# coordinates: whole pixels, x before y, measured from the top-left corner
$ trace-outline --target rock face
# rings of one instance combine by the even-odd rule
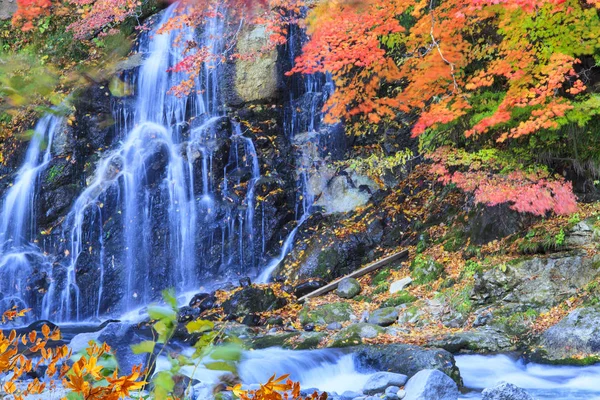
[[[390,345],[377,345],[361,346],[357,348],[354,354],[355,362],[359,368],[369,368],[382,371],[386,371],[403,374],[411,377],[420,371],[426,369],[434,369],[439,370],[452,378],[458,385],[462,385],[462,381],[458,368],[456,367],[454,357],[447,351],[440,349],[427,349],[412,345],[396,344]]]
[[[11,18],[14,13],[17,9],[17,2],[14,0],[0,0],[0,20],[6,20]]]
[[[578,289],[583,287],[600,274],[599,270],[594,267],[600,260],[598,256],[589,257],[585,252],[574,251],[570,253],[561,253],[546,257],[535,257],[511,263],[503,268],[494,268],[483,273],[476,273],[473,297],[480,304],[501,300],[506,304],[512,304],[552,307],[561,296],[565,298],[576,293]]]
[[[533,397],[524,390],[510,383],[503,382],[496,386],[492,388],[487,388],[483,390],[482,395],[482,400],[533,400]]]
[[[399,387],[404,385],[409,378],[405,375],[387,372],[379,372],[372,375],[369,379],[365,384],[363,388],[363,394],[371,395],[384,392],[387,388],[391,386],[395,386]]]
[[[459,393],[456,383],[448,376],[438,370],[422,370],[409,379],[405,387],[406,393],[404,400],[454,400],[458,399]]]
[[[250,59],[239,58],[235,63],[235,74],[234,83],[236,98],[228,99],[235,104],[247,102],[270,100],[275,99],[278,95],[279,88],[278,77],[278,64],[277,66],[278,55],[276,49],[269,52],[263,52],[257,57],[255,56]],[[237,48],[240,49],[242,54],[248,54],[257,53],[268,44],[268,33],[265,26],[259,25],[251,28],[243,28],[238,38]]]
[[[361,290],[361,286],[357,279],[351,278],[344,278],[338,285],[337,292],[338,296],[343,298],[350,299],[354,297],[359,294]]]
[[[576,309],[565,317],[557,324],[551,327],[542,334],[539,344],[533,348],[530,357],[535,360],[545,362],[555,363],[590,364],[600,361],[600,309],[589,307]]]

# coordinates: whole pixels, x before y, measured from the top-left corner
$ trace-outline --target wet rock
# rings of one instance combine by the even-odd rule
[[[190,300],[189,305],[191,307],[200,309],[201,312],[214,308],[217,299],[214,295],[207,293],[198,293]]]
[[[388,372],[377,372],[368,379],[363,388],[363,393],[368,395],[372,395],[378,393],[387,392],[387,388],[391,386],[396,387],[396,393],[400,386],[404,386],[408,379],[406,375]]]
[[[588,307],[584,308],[579,308],[571,312],[558,323],[545,331],[542,335],[538,345],[533,348],[530,357],[535,361],[552,363],[585,365],[594,363],[600,361],[600,309],[595,307]],[[583,359],[580,355],[584,355]]]
[[[524,213],[519,213],[512,209],[506,204],[503,204],[491,207],[481,205],[477,206],[475,210],[469,219],[469,226],[468,230],[470,234],[471,243],[476,244],[484,244],[496,239],[506,237],[519,231],[533,220],[532,216]]]
[[[403,290],[412,283],[412,278],[410,277],[406,277],[404,278],[394,282],[390,285],[389,292],[392,294],[399,292]]]
[[[334,303],[324,304],[315,308],[316,309],[311,310],[306,306],[300,311],[299,316],[300,322],[303,324],[313,323],[321,325],[325,325],[334,322],[344,322],[349,321],[352,314],[352,310],[349,304],[344,302],[338,302]]]
[[[492,388],[487,388],[483,390],[482,395],[482,400],[533,400],[533,397],[524,390],[510,383],[503,382],[498,385]]]
[[[338,296],[343,297],[341,298],[351,299],[357,295],[361,292],[361,286],[358,280],[351,278],[346,278],[339,282],[338,286],[337,291]]]
[[[306,324],[303,328],[305,331],[310,332],[314,331],[315,327],[316,326],[312,323],[307,323],[309,324]]]
[[[294,295],[298,298],[302,297],[326,285],[328,283],[322,279],[315,278],[309,279],[295,286],[293,290]]]
[[[432,369],[427,370],[422,370],[409,379],[405,387],[406,393],[405,400],[454,400],[458,399],[459,393],[457,385],[450,377],[438,370]]]
[[[362,393],[351,391],[346,391],[342,393],[340,397],[340,400],[352,400],[360,397],[361,395],[362,397]]]
[[[285,305],[285,300],[277,297],[271,288],[262,289],[254,287],[247,287],[237,292],[226,301],[223,304],[223,309],[226,314],[238,316],[243,316],[249,314],[263,312],[278,309]]]
[[[240,278],[239,283],[242,288],[246,288],[251,286],[251,280],[249,277],[245,277],[241,279]]]
[[[376,310],[369,315],[368,319],[369,323],[375,324],[381,326],[387,326],[391,325],[396,322],[398,318],[398,314],[397,310],[393,307],[387,307]]]
[[[259,315],[253,314],[248,314],[243,317],[242,324],[252,327],[255,327],[260,326],[261,319]]]
[[[177,315],[178,322],[183,323],[191,321],[198,318],[200,314],[200,310],[198,308],[194,308],[187,306],[183,306],[185,307],[181,307],[178,311],[178,317]]]
[[[300,332],[280,332],[282,333],[271,334],[260,336],[253,338],[250,342],[251,348],[258,349],[262,349],[270,347],[287,347],[287,343],[294,338],[298,337],[300,334]]]
[[[331,347],[342,347],[355,346],[361,344],[364,339],[372,339],[385,332],[384,329],[377,325],[365,323],[356,323],[348,326],[339,331],[332,339]]]
[[[451,353],[443,349],[425,348],[413,345],[399,344],[392,344],[388,345],[366,345],[360,346],[354,351],[355,363],[358,368],[365,369],[393,372],[406,375],[410,378],[422,369],[436,369],[441,371],[452,378],[458,385],[462,385],[462,381],[458,368],[456,367],[454,358]]]

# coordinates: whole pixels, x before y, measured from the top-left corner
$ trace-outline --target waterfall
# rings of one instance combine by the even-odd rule
[[[37,287],[42,290],[34,280],[38,278],[43,281],[45,275],[50,270],[50,266],[33,242],[36,232],[35,216],[36,212],[34,205],[39,176],[47,167],[51,160],[51,150],[53,138],[62,125],[62,118],[49,113],[38,121],[26,152],[24,163],[17,173],[16,180],[4,196],[0,218],[0,310],[5,310],[15,305],[24,308],[33,307],[34,295],[28,287],[33,288]]]
[[[299,229],[306,221],[310,217],[315,200],[315,188],[310,184],[312,170],[324,163],[320,158],[322,153],[327,151],[328,143],[321,143],[322,135],[318,132],[323,128],[327,129],[322,122],[322,110],[323,106],[333,91],[333,83],[329,74],[314,74],[301,76],[295,75],[290,78],[288,97],[288,101],[284,110],[284,127],[285,133],[297,146],[302,141],[309,142],[310,147],[300,146],[301,150],[296,155],[296,172],[297,176],[296,187],[296,225],[284,240],[279,255],[270,261],[257,278],[257,282],[266,283],[270,281],[273,273],[288,254],[292,251],[294,242]],[[308,39],[305,33],[297,27],[291,27],[286,46],[288,62],[292,65],[297,55],[297,51]],[[326,182],[318,182],[319,189],[325,186]]]

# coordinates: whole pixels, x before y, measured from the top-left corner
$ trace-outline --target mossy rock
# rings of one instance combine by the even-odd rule
[[[344,328],[333,337],[329,347],[339,348],[344,347],[355,346],[363,343],[363,339],[374,338],[386,331],[383,328],[377,325],[365,323],[358,323],[356,324],[352,324]]]
[[[436,262],[433,258],[429,257],[425,257],[418,255],[413,261],[411,265],[411,276],[415,284],[423,284],[431,282],[436,280],[440,277],[444,276],[444,266],[440,263]]]
[[[318,348],[320,343],[327,335],[325,332],[304,332],[299,335],[286,341],[284,345],[285,348],[289,348],[295,350],[307,350],[314,349]]]
[[[344,322],[349,321],[352,314],[352,310],[349,304],[344,302],[334,302],[336,303],[325,304],[311,310],[306,306],[300,311],[299,316],[300,323],[304,325],[310,323],[321,325],[326,325],[332,322]]]
[[[256,337],[252,339],[249,343],[251,348],[256,349],[262,349],[272,347],[286,347],[286,343],[299,336],[300,336],[300,332],[287,332],[283,333],[279,333],[271,335],[265,335]]]
[[[397,321],[398,317],[398,311],[393,307],[387,307],[376,310],[369,315],[369,322],[381,326],[387,326],[391,325]]]

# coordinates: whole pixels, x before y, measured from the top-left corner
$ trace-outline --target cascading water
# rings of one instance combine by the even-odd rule
[[[176,14],[185,11],[173,3],[151,30],[140,36],[138,50],[145,58],[140,68],[127,74],[128,86],[134,88],[134,98],[121,101],[114,109],[119,144],[98,163],[94,176],[74,204],[65,221],[64,242],[68,243],[62,267],[55,275],[47,297],[46,307],[49,317],[59,321],[84,319],[110,313],[120,313],[143,306],[156,298],[162,289],[173,287],[178,291],[197,290],[202,280],[210,277],[252,273],[258,266],[258,257],[255,251],[255,188],[261,177],[258,155],[252,140],[245,136],[239,123],[229,121],[221,111],[219,88],[221,62],[218,56],[207,57],[201,73],[194,81],[196,90],[188,97],[170,95],[168,91],[188,77],[172,69],[188,55],[185,44],[196,39],[194,28],[188,27],[162,32],[163,25]],[[198,48],[217,55],[222,53],[225,17],[214,11],[204,24]]]
[[[264,283],[269,282],[274,272],[286,256],[292,249],[297,232],[311,214],[316,198],[315,193],[322,189],[328,183],[320,178],[313,172],[324,164],[324,154],[342,150],[345,144],[340,141],[344,134],[339,135],[340,131],[331,126],[326,126],[322,123],[323,117],[322,108],[334,89],[333,83],[330,76],[325,74],[315,74],[302,76],[294,75],[290,78],[289,87],[289,99],[284,110],[284,132],[299,149],[296,159],[297,190],[295,211],[297,221],[296,225],[284,240],[279,256],[270,261],[258,277],[256,281]],[[307,40],[306,34],[296,26],[290,29],[286,46],[288,62],[292,66],[298,51]]]
[[[2,213],[0,217],[0,310],[5,310],[15,305],[22,308],[34,307],[35,297],[27,287],[33,288],[37,285],[31,283],[37,278],[48,273],[50,269],[50,265],[33,242],[36,233],[35,210],[34,203],[38,178],[47,167],[51,160],[51,151],[53,138],[62,125],[63,118],[49,114],[40,119],[35,128],[26,153],[23,166],[19,169],[15,182],[7,192],[2,205]]]

